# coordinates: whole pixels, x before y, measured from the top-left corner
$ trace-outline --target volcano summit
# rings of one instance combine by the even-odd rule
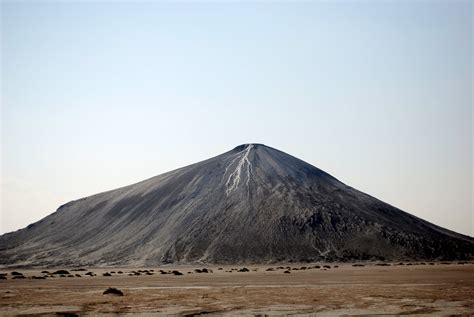
[[[186,263],[197,262],[220,263],[256,263],[301,261],[410,260],[439,260],[472,259],[474,255],[474,239],[442,228],[420,219],[346,185],[318,168],[283,152],[261,144],[244,144],[216,157],[160,175],[132,185],[69,202],[47,217],[18,231],[0,236],[0,264],[34,266],[57,265],[154,265],[165,263]]]

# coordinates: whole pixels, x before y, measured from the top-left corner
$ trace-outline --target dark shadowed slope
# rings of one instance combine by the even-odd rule
[[[245,144],[216,157],[154,177],[136,184],[73,201],[62,206],[51,215],[21,230],[0,236],[0,265],[150,265],[171,262],[250,262],[383,259],[393,260],[434,259],[471,259],[474,255],[474,239],[446,230],[415,217],[348,186],[313,166],[278,150],[259,144]]]

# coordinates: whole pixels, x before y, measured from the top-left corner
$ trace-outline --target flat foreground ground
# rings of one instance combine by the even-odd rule
[[[44,270],[15,270],[24,274],[25,279],[12,279],[11,269],[1,271],[8,274],[6,279],[0,280],[0,316],[33,315],[49,316],[122,315],[154,316],[159,315],[197,315],[201,314],[254,316],[262,315],[356,316],[365,315],[393,315],[397,314],[423,316],[447,315],[474,316],[474,264],[427,264],[376,266],[370,263],[358,268],[346,263],[324,269],[322,264],[292,264],[276,269],[281,265],[247,266],[250,272],[238,272],[243,266],[206,267],[214,273],[195,273],[196,267],[122,268],[89,268],[85,271],[76,271],[66,268],[74,277],[39,273]],[[123,296],[102,294],[109,286],[123,290]],[[184,275],[161,274],[160,270],[168,271],[179,270]],[[49,276],[45,279],[33,279],[32,276]],[[98,276],[85,276],[88,271],[93,272]],[[113,272],[110,276],[102,276],[106,272]],[[284,273],[289,265],[289,273]],[[56,271],[48,268],[49,273]],[[267,271],[271,267],[275,270]]]

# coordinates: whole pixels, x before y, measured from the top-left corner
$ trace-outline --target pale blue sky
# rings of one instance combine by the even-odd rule
[[[63,2],[1,1],[2,167],[0,233],[16,230],[42,218],[67,201],[125,185],[222,153],[242,143],[259,142],[280,149],[325,170],[345,183],[431,222],[465,234],[474,235],[473,204],[472,134],[473,10],[471,1],[357,1],[292,3],[238,2],[229,3],[169,2]]]

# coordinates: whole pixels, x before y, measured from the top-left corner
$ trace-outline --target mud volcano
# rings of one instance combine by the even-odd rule
[[[474,253],[474,239],[442,228],[418,218],[344,184],[325,172],[297,158],[262,144],[244,144],[216,157],[160,175],[132,185],[69,202],[47,217],[16,232],[4,234],[0,238],[0,264],[34,266],[57,265],[157,265],[165,263],[263,263],[278,262],[384,260],[396,261],[473,259]]]

